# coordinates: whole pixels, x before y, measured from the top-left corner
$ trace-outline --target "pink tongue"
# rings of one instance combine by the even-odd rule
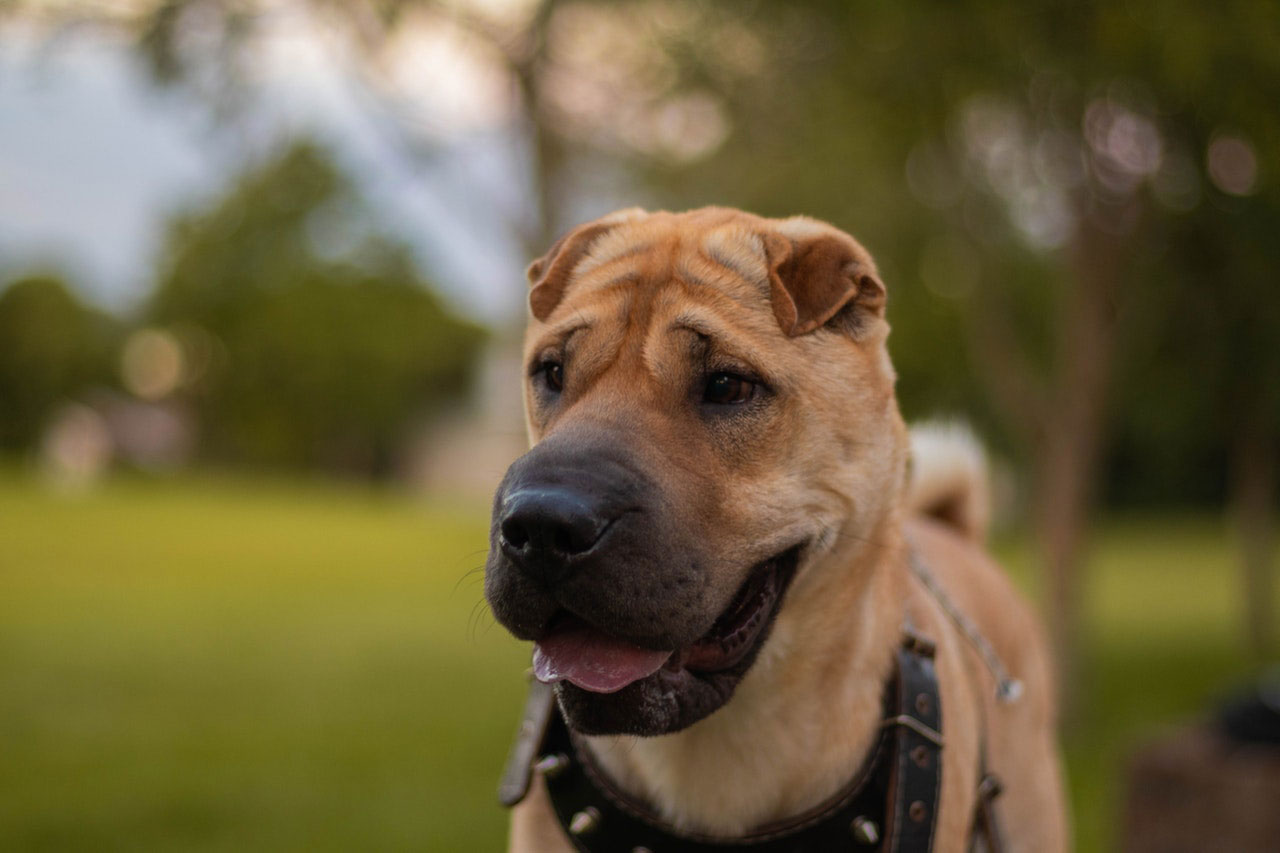
[[[585,690],[600,693],[613,693],[658,671],[673,652],[648,650],[608,635],[576,619],[557,628],[535,645],[533,656],[534,673],[538,680],[547,683],[567,680]]]

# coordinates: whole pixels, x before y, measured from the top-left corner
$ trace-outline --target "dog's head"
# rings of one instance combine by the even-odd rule
[[[525,404],[533,448],[511,466],[495,496],[485,591],[496,618],[519,638],[535,641],[535,674],[555,685],[569,724],[586,733],[662,734],[684,728],[723,706],[752,665],[793,582],[820,556],[842,543],[862,539],[891,512],[902,480],[904,436],[885,347],[884,290],[868,252],[842,231],[808,218],[771,220],[713,207],[681,214],[623,211],[571,231],[529,268],[531,320],[525,347]]]

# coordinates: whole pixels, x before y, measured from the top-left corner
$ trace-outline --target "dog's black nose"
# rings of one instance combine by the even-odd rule
[[[502,516],[499,524],[501,548],[523,571],[549,583],[556,583],[570,570],[574,557],[590,550],[601,537],[610,520],[592,500],[578,492],[562,486],[540,488],[523,488],[509,495],[503,503]]]

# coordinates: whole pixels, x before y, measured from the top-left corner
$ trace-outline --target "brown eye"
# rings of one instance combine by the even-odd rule
[[[752,397],[756,387],[754,383],[740,376],[725,372],[720,372],[711,375],[707,380],[704,390],[703,398],[704,402],[720,405],[742,404],[749,401]]]
[[[545,361],[541,366],[541,370],[547,387],[554,392],[560,392],[563,388],[563,368],[562,364],[552,361]]]

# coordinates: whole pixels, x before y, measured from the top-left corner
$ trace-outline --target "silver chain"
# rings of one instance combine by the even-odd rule
[[[1023,695],[1023,685],[1021,681],[1011,676],[994,650],[972,622],[954,605],[913,548],[910,552],[909,562],[912,571],[938,603],[947,615],[977,652],[996,681],[996,700],[1006,703],[1016,702]]]

